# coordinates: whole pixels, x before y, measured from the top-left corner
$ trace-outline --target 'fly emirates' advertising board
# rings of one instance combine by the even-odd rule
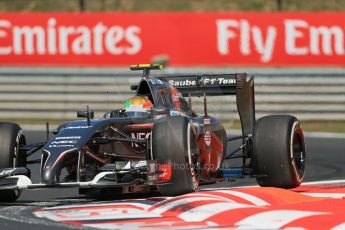
[[[5,66],[17,65],[26,66],[124,66],[140,63],[150,63],[154,57],[163,55],[169,58],[170,65],[175,66],[345,66],[345,13],[235,13],[226,13],[4,13],[0,14],[0,65]]]

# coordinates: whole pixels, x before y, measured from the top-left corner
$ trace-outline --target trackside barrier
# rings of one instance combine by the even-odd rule
[[[71,120],[76,118],[76,110],[84,108],[88,105],[96,114],[100,118],[106,111],[123,107],[123,102],[134,94],[130,90],[130,85],[136,83],[140,78],[140,73],[131,72],[126,68],[0,68],[0,120],[16,120],[28,123],[38,121],[61,120]],[[341,121],[345,120],[345,69],[308,69],[304,68],[296,69],[285,69],[281,68],[259,69],[189,68],[167,68],[165,73],[223,73],[246,72],[251,75],[255,75],[255,93],[257,118],[269,114],[289,114],[297,116],[302,120],[336,120]],[[230,122],[238,119],[235,97],[227,96],[225,97],[208,97],[208,104],[209,112],[220,117],[223,122]],[[193,109],[202,114],[202,98],[193,98]]]

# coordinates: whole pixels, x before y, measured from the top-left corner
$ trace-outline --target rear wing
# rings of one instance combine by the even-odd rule
[[[200,96],[207,95],[211,96],[232,95],[236,95],[236,102],[242,126],[242,131],[244,136],[252,135],[254,131],[255,119],[255,111],[254,88],[254,78],[252,77],[248,80],[247,74],[243,73],[239,74],[216,74],[194,75],[175,75],[171,76],[157,77],[161,80],[168,82],[173,86],[178,89],[183,96]]]
[[[178,89],[180,93],[184,96],[188,96],[190,95],[194,96],[213,95],[213,96],[218,95],[235,95],[237,91],[237,86],[241,85],[240,77],[235,74],[219,74],[217,75],[187,75],[159,77],[159,79],[166,81],[171,85]]]

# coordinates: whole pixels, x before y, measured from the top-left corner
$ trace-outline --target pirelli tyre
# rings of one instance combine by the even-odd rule
[[[253,137],[253,166],[257,181],[262,186],[270,186],[284,188],[293,188],[299,186],[304,178],[306,153],[304,138],[303,133],[298,120],[295,117],[286,115],[265,116],[257,121]]]
[[[186,117],[178,116],[168,117],[170,116],[159,119],[153,126],[151,140],[151,157],[157,162],[163,162],[170,161],[172,168],[172,176],[169,183],[159,186],[159,192],[165,196],[175,196],[195,191],[198,186],[198,169],[194,166],[198,165],[198,162],[194,162],[198,159],[198,151],[195,132],[191,124]]]
[[[26,167],[26,151],[19,150],[19,146],[27,144],[24,136],[22,130],[19,125],[14,123],[2,122],[0,124],[0,168],[9,168],[22,167]],[[14,202],[20,196],[20,191],[16,190],[0,190],[0,202]]]

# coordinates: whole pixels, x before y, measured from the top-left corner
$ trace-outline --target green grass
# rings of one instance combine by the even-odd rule
[[[195,11],[199,12],[212,11],[277,11],[277,0],[84,0],[86,11],[142,11]],[[0,11],[4,12],[11,11],[29,11],[33,12],[38,11],[59,11],[74,12],[80,10],[79,0],[0,0]],[[290,11],[345,11],[345,0],[289,0],[283,0],[283,10]]]

